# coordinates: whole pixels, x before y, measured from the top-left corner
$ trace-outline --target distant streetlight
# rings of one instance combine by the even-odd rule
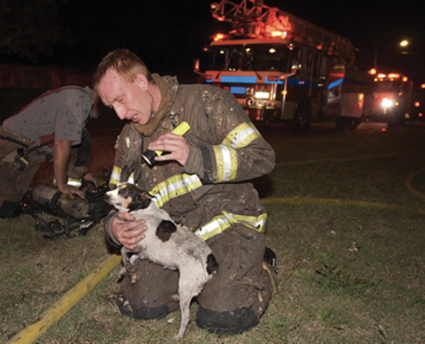
[[[374,67],[376,70],[377,68],[378,50],[378,48],[377,43],[375,46]],[[404,40],[400,42],[399,41],[399,46],[401,47],[405,47],[409,45],[409,44],[408,40]],[[398,43],[391,43],[393,44],[391,44],[384,49],[387,49],[393,46]]]

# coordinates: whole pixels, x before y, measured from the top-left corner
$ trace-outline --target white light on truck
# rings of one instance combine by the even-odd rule
[[[393,106],[394,106],[394,102],[391,100],[387,98],[383,98],[381,103],[381,107],[384,108],[389,108]]]
[[[268,92],[263,91],[259,91],[255,93],[255,98],[262,99],[269,99],[270,93]]]

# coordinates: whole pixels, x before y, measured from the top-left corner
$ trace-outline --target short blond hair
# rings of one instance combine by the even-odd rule
[[[97,89],[102,79],[105,75],[108,70],[112,68],[129,83],[133,83],[136,79],[137,74],[141,73],[145,75],[148,81],[149,82],[153,82],[151,74],[146,65],[136,54],[127,49],[116,49],[105,56],[101,61],[93,77],[93,87]]]

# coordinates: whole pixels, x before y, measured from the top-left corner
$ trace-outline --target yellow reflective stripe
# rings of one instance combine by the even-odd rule
[[[78,179],[68,178],[67,181],[67,185],[69,185],[77,187],[81,187],[82,183],[82,179]],[[55,177],[52,184],[57,185],[57,181]]]
[[[245,215],[233,214],[223,211],[221,215],[216,216],[209,222],[195,231],[195,234],[203,239],[204,241],[212,237],[225,231],[229,227],[233,224],[242,224],[247,227],[255,230],[261,233],[265,233],[265,226],[267,217],[267,213],[260,214],[258,217]]]
[[[153,188],[150,193],[155,195],[155,198],[153,200],[160,209],[164,204],[172,199],[185,194],[189,193],[202,186],[200,179],[195,175],[182,174],[180,175],[176,175],[166,179],[165,181],[160,183]]]
[[[216,160],[217,168],[217,182],[225,182],[234,180],[236,176],[237,172],[237,154],[235,149],[229,146],[219,145],[221,146],[213,146],[213,148]]]
[[[221,144],[224,145],[233,147],[237,149],[245,147],[249,145],[253,141],[257,138],[262,136],[252,123],[243,123],[238,126],[225,138]]]
[[[122,171],[120,167],[116,166],[113,166],[113,167],[110,179],[110,184],[117,185],[119,183],[121,172]]]
[[[82,183],[82,179],[78,179],[68,178],[67,183],[69,185],[77,187],[81,187]]]
[[[122,169],[121,168],[117,166],[113,166],[113,167],[109,183],[113,185],[116,185],[120,183]],[[131,173],[131,174],[128,180],[126,181],[129,183],[134,184],[134,173]]]

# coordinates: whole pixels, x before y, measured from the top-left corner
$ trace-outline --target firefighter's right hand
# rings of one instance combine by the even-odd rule
[[[144,232],[147,230],[147,227],[144,220],[135,220],[134,216],[128,213],[118,213],[118,215],[113,218],[111,226],[111,231],[114,238],[118,240],[122,245],[128,249],[134,249],[137,247],[137,243],[145,238]]]
[[[74,186],[69,185],[67,184],[60,185],[58,185],[58,190],[64,194],[70,195],[68,196],[73,199],[75,194],[82,198],[85,198],[85,196],[83,192],[79,189]]]

